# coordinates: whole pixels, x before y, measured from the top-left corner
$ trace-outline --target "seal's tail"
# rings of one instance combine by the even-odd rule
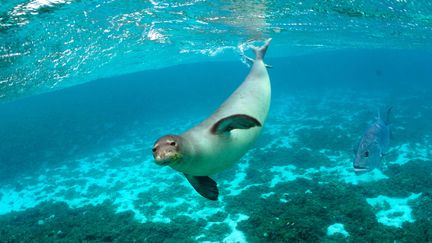
[[[263,59],[265,55],[269,45],[272,39],[273,38],[270,38],[265,41],[265,44],[260,47],[252,46],[253,51],[254,51],[256,56],[256,60],[263,60]]]

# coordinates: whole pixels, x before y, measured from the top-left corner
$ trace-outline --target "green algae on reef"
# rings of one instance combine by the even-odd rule
[[[311,186],[315,183],[305,180],[299,180],[278,186],[278,190],[284,191],[283,188],[298,188],[291,192],[286,196],[287,202],[281,202],[278,196],[281,192],[277,193],[266,200],[249,206],[254,208],[250,214],[250,218],[239,223],[239,229],[243,231],[250,242],[279,242],[282,240],[289,242],[312,242],[337,240],[343,242],[349,239],[333,236],[327,236],[326,231],[328,226],[336,222],[342,222],[350,233],[349,242],[387,242],[397,240],[411,241],[412,237],[419,238],[417,233],[410,232],[403,229],[385,226],[377,222],[373,211],[359,193],[355,194],[349,193],[348,191],[356,188],[341,186],[335,186],[334,184],[319,186]],[[412,229],[419,227],[424,230],[431,222],[425,222],[417,221],[412,224],[405,223]],[[305,193],[305,188],[310,188],[311,193]],[[425,230],[426,234],[430,234],[431,230]],[[420,237],[423,241],[429,239]],[[303,188],[302,184],[307,186]]]
[[[127,242],[194,242],[192,236],[194,236],[199,229],[205,226],[205,222],[192,220],[187,217],[177,217],[172,224],[158,223],[140,223],[135,220],[132,212],[118,213],[114,213],[114,209],[108,201],[103,204],[98,206],[88,206],[76,209],[71,209],[64,203],[45,203],[23,212],[9,214],[0,217],[0,242],[81,242],[85,241],[106,242],[120,241]],[[188,228],[183,226],[188,224]]]

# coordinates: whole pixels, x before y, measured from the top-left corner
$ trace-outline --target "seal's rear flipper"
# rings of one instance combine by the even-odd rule
[[[272,39],[270,38],[264,41],[264,45],[260,47],[255,46],[251,46],[251,47],[254,52],[256,56],[256,59],[255,60],[245,55],[246,54],[242,54],[243,58],[248,61],[252,64],[257,60],[263,60],[269,45]],[[272,66],[271,65],[263,64],[268,68],[272,68]]]
[[[262,126],[260,122],[255,118],[248,115],[242,114],[236,114],[224,118],[220,120],[213,125],[211,129],[211,133],[216,134],[222,134],[227,133],[234,129],[248,129],[256,126],[260,127]]]
[[[265,55],[269,45],[272,39],[270,38],[266,40],[263,46],[259,47],[252,46],[253,51],[254,51],[256,56],[256,60],[261,60],[263,59]]]
[[[246,59],[245,60],[249,61],[252,65],[253,64],[255,60],[243,54],[242,53],[242,57]],[[273,66],[266,64],[264,64],[266,68],[273,68]]]
[[[213,200],[217,200],[218,198],[219,192],[217,187],[217,183],[209,177],[207,176],[193,176],[185,174],[184,174],[190,183],[199,194],[208,199]]]

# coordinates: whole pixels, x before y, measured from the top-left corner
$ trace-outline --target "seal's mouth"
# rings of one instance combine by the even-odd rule
[[[154,156],[155,161],[157,165],[162,166],[166,166],[172,163],[177,161],[183,157],[178,153],[166,153],[168,154],[160,155],[159,154]]]
[[[170,157],[165,157],[167,156],[162,157],[158,155],[156,155],[154,159],[155,159],[155,163],[160,166],[164,166],[168,165],[171,161]]]

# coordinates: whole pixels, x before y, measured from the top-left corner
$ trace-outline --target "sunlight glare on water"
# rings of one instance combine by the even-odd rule
[[[7,100],[90,81],[98,78],[185,63],[206,60],[225,60],[239,55],[241,45],[252,39],[274,38],[273,46],[285,46],[272,56],[286,56],[323,50],[346,48],[400,48],[430,50],[432,41],[432,3],[428,1],[387,0],[383,1],[358,0],[344,1],[303,1],[295,2],[262,0],[258,1],[212,1],[198,0],[178,2],[168,1],[118,1],[114,0],[92,1],[54,0],[15,0],[2,3],[0,10],[0,100]]]

